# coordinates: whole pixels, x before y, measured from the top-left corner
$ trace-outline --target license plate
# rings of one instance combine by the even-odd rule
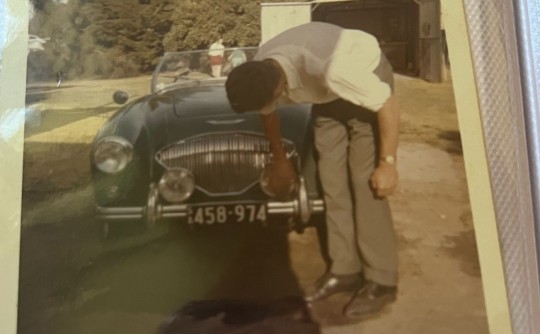
[[[199,206],[190,208],[188,216],[188,224],[197,224],[204,225],[223,224],[229,222],[246,223],[265,222],[267,217],[266,212],[266,208],[264,204],[233,204],[229,205],[215,205]]]

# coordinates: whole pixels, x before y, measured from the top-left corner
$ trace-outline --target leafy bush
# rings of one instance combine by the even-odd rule
[[[229,0],[225,1],[205,0],[71,0],[67,1],[49,0],[31,0],[35,10],[35,15],[30,23],[29,32],[43,38],[50,38],[41,56],[31,55],[32,65],[29,58],[29,78],[42,79],[53,79],[58,71],[62,71],[68,79],[83,78],[117,78],[151,72],[159,58],[165,51],[176,51],[205,49],[218,38],[223,37],[225,46],[254,46],[260,43],[260,2],[251,0]],[[37,68],[36,63],[47,68]]]

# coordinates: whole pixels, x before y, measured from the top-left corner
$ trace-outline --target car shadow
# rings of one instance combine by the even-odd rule
[[[225,224],[220,226],[204,226],[176,234],[172,236],[178,246],[196,256],[198,264],[191,267],[190,277],[199,285],[200,296],[193,295],[179,304],[178,310],[162,325],[160,334],[189,333],[188,328],[201,330],[206,333],[224,333],[235,327],[244,327],[239,333],[319,333],[318,325],[311,318],[309,309],[303,298],[303,292],[291,266],[288,232],[281,228],[262,227],[258,225]]]
[[[61,333],[76,332],[93,315],[114,312],[135,316],[141,314],[161,315],[161,322],[152,325],[163,334],[184,333],[320,333],[319,326],[311,317],[309,308],[303,300],[300,285],[291,267],[287,231],[248,225],[227,224],[191,229],[176,223],[164,236],[124,247],[110,247],[111,251],[103,252],[108,242],[120,244],[120,240],[99,241],[98,221],[86,217],[79,209],[79,215],[73,214],[65,218],[56,216],[56,224],[40,224],[24,229],[21,241],[21,262],[19,327],[21,333],[43,334],[52,332]],[[92,328],[124,328],[122,317],[112,321],[92,320]],[[28,195],[23,210],[27,212],[35,205]],[[146,328],[153,324],[141,319],[139,325]],[[87,299],[89,291],[100,292]],[[41,284],[45,281],[55,282],[50,284]],[[55,312],[42,312],[43,308]],[[51,199],[50,195],[41,199]]]
[[[234,328],[234,333],[247,333],[312,334],[321,333],[319,327],[314,323],[304,302],[299,298],[286,298],[271,303],[263,304],[255,302],[226,300],[194,302],[187,305],[167,319],[159,328],[158,334],[205,333],[231,333]]]

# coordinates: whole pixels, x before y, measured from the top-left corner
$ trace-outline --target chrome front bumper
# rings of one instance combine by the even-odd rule
[[[191,206],[187,204],[179,205],[157,205],[154,212],[150,213],[147,207],[97,207],[97,216],[102,219],[109,220],[151,219],[155,216],[155,219],[180,218],[187,218]],[[273,201],[265,203],[268,216],[282,215],[292,217],[297,217],[301,219],[301,212],[303,211],[298,200],[284,202],[275,202]],[[320,214],[324,212],[324,204],[322,199],[310,200],[309,215],[314,214]],[[227,202],[214,202],[207,205],[221,205],[232,204]]]
[[[151,184],[149,192],[146,206],[126,207],[97,207],[96,210],[97,217],[104,220],[134,220],[143,219],[150,225],[155,224],[158,220],[176,218],[178,219],[187,218],[191,209],[203,205],[222,205],[248,203],[251,201],[239,202],[219,202],[192,204],[176,204],[172,205],[159,203],[159,192],[155,184]],[[307,193],[303,179],[301,180],[299,190],[296,199],[284,202],[274,201],[270,201],[263,203],[266,208],[267,217],[274,216],[282,216],[296,219],[300,222],[306,224],[310,221],[311,216],[315,214],[322,214],[324,211],[324,201],[321,199],[309,199]]]

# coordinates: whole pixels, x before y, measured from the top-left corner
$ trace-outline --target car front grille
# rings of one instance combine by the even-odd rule
[[[265,165],[270,162],[269,143],[263,135],[250,133],[217,133],[193,137],[168,146],[157,153],[156,158],[158,162],[166,168],[180,167],[190,170],[194,175],[198,188],[210,195],[240,194],[250,189],[258,180]],[[294,145],[290,142],[284,140],[285,149],[291,155],[294,151]]]

